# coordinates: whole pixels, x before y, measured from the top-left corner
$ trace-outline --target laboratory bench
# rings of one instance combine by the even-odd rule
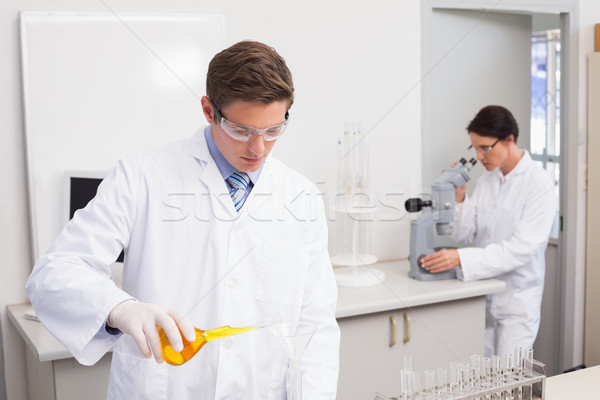
[[[422,282],[408,278],[409,265],[407,259],[377,263],[365,268],[375,268],[385,273],[385,280],[378,285],[361,288],[340,287],[336,315],[341,329],[340,370],[337,398],[345,400],[372,400],[376,392],[391,394],[399,393],[400,375],[405,354],[413,357],[415,370],[436,369],[458,359],[468,360],[472,354],[482,354],[484,347],[485,309],[485,295],[505,290],[505,283],[495,279],[466,282],[451,280]],[[7,305],[8,315],[25,342],[28,386],[31,400],[64,400],[101,397],[106,390],[111,357],[109,352],[95,366],[81,366],[70,354],[39,322],[27,319],[24,314],[32,308],[30,304]]]
[[[503,281],[493,279],[465,282],[454,279],[435,281],[417,281],[408,277],[409,265],[407,259],[376,263],[372,267],[386,274],[383,283],[365,288],[354,288],[340,287],[336,314],[341,332],[340,359],[340,373],[338,387],[338,399],[349,400],[373,399],[376,392],[392,396],[400,393],[400,372],[403,367],[404,356],[412,356],[415,371],[447,367],[451,361],[469,361],[471,355],[478,354],[483,355],[485,327],[486,295],[503,291],[506,287]]]

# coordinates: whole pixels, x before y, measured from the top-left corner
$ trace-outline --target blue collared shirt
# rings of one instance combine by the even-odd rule
[[[226,181],[236,169],[236,168],[229,163],[219,150],[211,134],[211,127],[209,124],[204,131],[205,137],[210,153],[218,168],[229,190],[233,187]],[[248,196],[258,179],[263,166],[262,166],[256,171],[247,173],[250,179],[250,182],[246,189],[246,197]]]

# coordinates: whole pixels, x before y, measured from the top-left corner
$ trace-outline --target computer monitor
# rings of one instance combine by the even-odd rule
[[[85,207],[95,196],[99,185],[108,172],[98,171],[68,171],[65,173],[66,187],[65,194],[66,200],[65,202],[67,211],[66,214],[65,223],[72,219],[76,211]],[[124,259],[124,254],[122,251],[116,261],[122,263]]]

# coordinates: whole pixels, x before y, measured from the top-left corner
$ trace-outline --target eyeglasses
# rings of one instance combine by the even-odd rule
[[[480,153],[486,154],[490,152],[493,148],[502,138],[498,138],[493,144],[488,146],[484,145],[474,146],[472,143],[468,148],[469,151],[482,152]]]
[[[264,129],[260,129],[253,127],[239,124],[226,120],[213,102],[212,104],[216,117],[224,131],[231,137],[236,140],[244,142],[248,142],[252,140],[257,136],[263,136],[264,140],[268,141],[272,141],[278,138],[284,131],[287,126],[289,118],[289,113],[286,111],[285,118],[285,122]]]

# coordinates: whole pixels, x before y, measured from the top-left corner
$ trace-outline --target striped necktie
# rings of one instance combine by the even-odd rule
[[[226,180],[231,186],[230,194],[232,198],[235,208],[239,212],[243,205],[245,201],[246,197],[246,189],[250,181],[248,175],[244,172],[237,170],[232,173],[232,175]]]

